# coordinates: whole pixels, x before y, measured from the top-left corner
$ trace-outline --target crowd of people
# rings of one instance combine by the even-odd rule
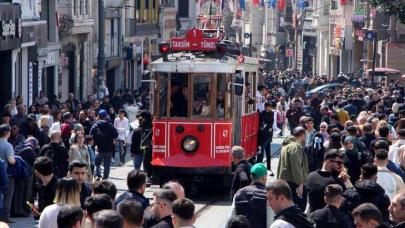
[[[258,155],[255,160],[247,160],[242,147],[232,147],[233,161],[236,166],[232,185],[231,196],[233,200],[233,217],[239,220],[241,216],[254,227],[288,228],[299,227],[405,227],[405,110],[404,89],[397,80],[383,80],[379,82],[371,82],[365,79],[350,79],[343,75],[332,81],[323,76],[304,74],[294,71],[273,71],[263,75],[264,83],[259,86],[256,96],[256,100],[260,118]],[[281,135],[290,132],[282,143],[276,177],[277,181],[268,184],[267,173],[274,176],[271,166],[271,142],[273,137]],[[317,93],[307,93],[309,90],[328,83],[338,83],[340,87]],[[262,163],[265,154],[267,159],[267,168]],[[270,207],[275,216],[266,209],[266,205]]]
[[[230,195],[232,202],[232,213],[226,227],[260,228],[353,227],[405,227],[405,90],[395,81],[384,81],[373,83],[363,79],[350,79],[343,76],[332,82],[325,77],[308,74],[303,75],[296,71],[273,71],[263,75],[263,83],[259,86],[255,100],[259,115],[259,128],[257,157],[247,160],[243,147],[237,146],[232,147],[232,159],[235,166]],[[31,107],[26,108],[21,96],[10,101],[3,109],[0,128],[0,217],[2,222],[11,223],[10,216],[31,216],[39,220],[39,228],[108,227],[193,227],[196,219],[194,202],[186,198],[183,186],[177,181],[168,181],[161,190],[154,191],[152,201],[145,197],[146,185],[152,174],[150,163],[152,151],[152,114],[146,111],[145,101],[140,94],[132,94],[128,91],[118,91],[112,96],[105,96],[101,101],[89,95],[85,102],[80,102],[70,93],[68,100],[62,103],[55,96],[49,99],[41,92]],[[117,189],[113,182],[108,181],[111,164],[122,165],[128,160],[130,154],[135,169],[127,174],[127,191],[117,197]],[[271,159],[274,153],[271,149],[273,137],[284,136],[277,171],[271,169]],[[341,83],[341,88],[307,95],[306,91],[330,82]],[[268,174],[276,177],[276,181],[268,182]]]
[[[97,227],[115,227],[121,223],[126,227],[141,227],[144,208],[154,209],[148,202],[142,202],[140,210],[137,204],[127,203],[128,199],[136,198],[138,190],[145,189],[146,182],[152,174],[150,163],[151,158],[152,116],[147,110],[147,98],[141,94],[118,90],[112,97],[106,96],[100,100],[88,95],[86,102],[79,102],[72,93],[65,102],[59,102],[54,95],[49,100],[41,90],[33,105],[27,108],[24,104],[22,95],[12,100],[2,109],[0,128],[0,222],[13,223],[10,217],[27,217],[31,215],[39,221],[39,228],[74,227],[87,221],[87,227],[91,227],[95,224],[110,223],[110,226],[101,225]],[[131,159],[137,174],[128,173],[128,185],[131,190],[119,197],[115,203],[116,186],[108,180],[111,164],[121,166]],[[151,211],[152,216],[147,227],[155,227],[160,221],[160,217]],[[191,201],[181,200],[178,207],[181,215],[184,206],[189,208]],[[141,178],[145,183],[137,181],[136,187],[131,186],[130,178]],[[157,197],[163,201],[168,194],[164,192]],[[95,214],[102,209],[116,210]],[[145,173],[139,173],[142,163]],[[171,203],[178,198],[169,198]],[[105,196],[100,193],[111,193]],[[176,221],[181,224],[180,218]]]

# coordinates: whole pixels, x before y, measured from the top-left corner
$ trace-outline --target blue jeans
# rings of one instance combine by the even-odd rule
[[[143,154],[135,154],[133,157],[133,163],[134,169],[139,170],[142,164],[143,160]]]
[[[127,150],[127,146],[124,145],[124,141],[122,140],[117,140],[115,146],[115,151],[118,152],[120,160],[120,162],[125,163],[125,159]]]
[[[99,153],[96,157],[95,161],[96,169],[96,176],[101,177],[101,172],[100,167],[102,160],[103,162],[104,167],[103,174],[103,179],[108,179],[110,171],[111,160],[112,156],[112,152],[106,152],[104,153]]]

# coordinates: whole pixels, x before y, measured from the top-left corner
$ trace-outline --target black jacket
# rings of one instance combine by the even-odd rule
[[[354,208],[358,206],[363,203],[372,203],[379,208],[382,213],[384,221],[388,221],[389,215],[388,208],[390,204],[390,199],[385,193],[384,189],[380,185],[373,181],[367,180],[362,180],[364,181],[359,181],[355,183],[354,188],[347,189],[344,193],[344,200],[340,210],[344,211],[347,214],[351,214]]]
[[[151,228],[172,228],[174,227],[172,221],[171,216],[167,216],[163,218],[157,223],[158,224],[152,226]]]
[[[42,156],[47,156],[53,160],[54,166],[54,173],[58,178],[62,178],[66,176],[68,172],[68,162],[69,156],[68,152],[66,148],[56,143],[52,143],[43,146],[40,152],[41,157]]]
[[[335,228],[350,228],[354,227],[349,216],[342,212],[337,208],[333,206],[329,205],[328,205],[323,208],[315,211],[310,214],[310,216],[314,221],[316,223],[316,227]]]
[[[113,141],[118,137],[118,133],[117,131],[112,124],[104,120],[98,120],[92,127],[90,131],[90,135],[92,135],[94,139],[95,143],[95,144],[98,148],[99,153],[104,153],[113,152],[115,148],[114,149],[114,145]]]
[[[266,214],[267,206],[266,207],[267,199],[267,193],[263,184],[256,182],[252,184],[241,189],[236,193],[235,198],[235,209],[236,215],[244,215],[248,220],[252,227],[257,228],[266,228],[267,218]]]
[[[275,216],[274,220],[276,220],[280,219],[285,221],[289,223],[298,228],[315,228],[315,222],[307,215],[301,211],[301,209],[294,205],[281,211]],[[256,226],[251,226],[254,227]]]
[[[274,111],[273,113],[273,111],[267,112],[268,111],[264,111],[260,113],[259,118],[259,145],[263,143],[267,140],[270,139],[271,142],[273,135]]]
[[[244,187],[249,185],[252,181],[251,179],[250,172],[251,164],[245,160],[241,160],[237,165],[234,172],[233,180],[231,186],[230,199],[232,200],[236,192],[240,189]]]
[[[363,136],[359,137],[359,141],[360,139],[365,145],[368,151],[369,151],[370,146],[371,142],[375,140],[376,138],[374,133],[370,133],[372,134],[364,134]]]
[[[321,209],[326,206],[325,205],[324,196],[324,191],[326,187],[327,186],[331,184],[339,184],[345,190],[345,186],[343,182],[339,179],[337,175],[333,175],[332,173],[319,170],[311,172],[308,176],[307,185],[306,185],[308,192],[308,202],[310,206],[310,212],[312,212],[316,210]]]

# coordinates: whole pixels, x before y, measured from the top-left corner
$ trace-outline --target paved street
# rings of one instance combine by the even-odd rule
[[[228,195],[223,196],[213,196],[215,197],[208,196],[190,197],[195,201],[196,205],[197,220],[196,225],[199,228],[209,227],[212,228],[220,228],[224,227],[231,213],[231,203],[228,199]],[[133,169],[132,161],[128,161],[123,167],[112,166],[111,170],[110,179],[117,185],[118,195],[122,194],[127,189],[126,182],[126,174]],[[11,218],[16,223],[10,224],[10,228],[25,228],[36,227],[36,222],[31,218]],[[275,138],[272,147],[272,152],[278,152],[283,138]],[[153,191],[159,187],[156,186],[152,186],[146,189],[146,196],[151,199]],[[274,172],[277,170],[278,158],[272,159],[272,166]],[[270,177],[270,180],[274,180],[274,177]]]

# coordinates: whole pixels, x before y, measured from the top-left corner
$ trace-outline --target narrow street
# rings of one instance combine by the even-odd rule
[[[200,196],[190,197],[195,203],[196,207],[196,215],[197,219],[196,223],[196,227],[201,228],[209,227],[212,228],[224,228],[231,214],[231,203],[227,194],[210,196],[209,193],[204,193]],[[127,161],[125,165],[121,167],[115,165],[111,167],[110,179],[117,187],[118,192],[117,197],[127,190],[126,181],[126,174],[133,169],[132,161]],[[16,223],[10,224],[10,228],[20,228],[37,227],[35,222],[31,216],[26,218],[11,218]],[[274,138],[272,146],[272,152],[278,152],[280,148],[283,138]],[[153,191],[159,187],[157,186],[152,186],[146,189],[145,195],[152,200]],[[274,158],[272,161],[273,172],[277,171],[278,158]],[[270,176],[269,181],[276,179]]]

